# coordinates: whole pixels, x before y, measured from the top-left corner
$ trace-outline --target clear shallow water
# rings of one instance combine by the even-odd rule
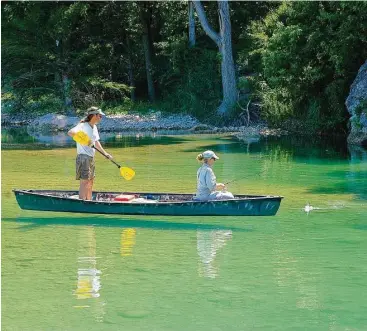
[[[276,217],[154,217],[83,215],[20,211],[11,190],[15,188],[34,188],[77,189],[78,184],[74,179],[74,164],[75,150],[68,142],[56,148],[39,144],[35,138],[2,136],[2,330],[305,330],[367,330],[366,276],[367,272],[367,152],[358,149],[348,150],[346,146],[332,142],[327,143],[308,139],[280,139],[247,144],[227,136],[151,136],[137,135],[115,139],[106,137],[108,149],[118,162],[125,162],[136,170],[136,178],[129,182],[124,181],[113,164],[97,155],[96,190],[195,192],[196,156],[203,149],[213,149],[221,156],[214,169],[218,179],[224,182],[239,178],[228,187],[233,193],[274,194],[286,196]],[[303,209],[307,203],[319,209],[306,213]]]

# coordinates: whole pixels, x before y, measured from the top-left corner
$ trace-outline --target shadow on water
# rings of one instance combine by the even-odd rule
[[[219,153],[245,153],[255,155],[263,154],[278,160],[286,159],[298,162],[302,162],[307,161],[316,164],[323,164],[325,159],[330,160],[346,160],[350,159],[350,153],[345,137],[330,137],[326,138],[314,137],[291,137],[287,136],[281,137],[272,137],[260,139],[256,141],[251,140],[251,142],[233,137],[224,136],[217,139],[219,143],[198,145],[195,150],[191,149],[184,150],[187,152],[192,152],[200,150],[213,150]]]
[[[336,183],[332,182],[329,184],[321,186],[319,185],[308,189],[308,192],[312,194],[355,194],[357,199],[367,200],[367,171],[336,171],[330,172],[326,175],[327,178],[338,179],[342,180],[342,182],[338,182]]]
[[[332,185],[321,187],[316,187],[308,190],[307,192],[313,194],[356,194],[358,198],[363,200],[367,200],[367,190],[365,187],[365,183],[363,186],[362,182],[358,187],[351,187],[350,188],[349,183],[340,183]]]
[[[355,224],[357,225],[354,225],[351,227],[357,230],[367,231],[367,224]]]
[[[363,180],[361,179],[367,180],[367,171],[356,171],[347,170],[343,171],[335,171],[327,173],[326,174],[325,176],[327,177],[334,178],[339,178],[358,179]]]
[[[2,222],[12,222],[20,224],[24,224],[19,230],[30,230],[35,228],[44,227],[52,225],[75,226],[88,226],[102,227],[125,228],[139,228],[161,230],[172,230],[176,231],[185,230],[229,230],[239,232],[249,232],[253,231],[250,227],[244,228],[211,224],[186,223],[180,222],[145,220],[133,220],[117,218],[80,217],[75,218],[59,217],[33,218],[35,217],[18,217],[14,218],[6,218],[2,219]]]
[[[170,145],[181,144],[188,140],[182,137],[157,135],[153,136],[145,136],[138,133],[132,133],[128,136],[122,136],[120,138],[117,134],[112,137],[104,139],[104,145],[114,147],[139,147],[159,145]]]

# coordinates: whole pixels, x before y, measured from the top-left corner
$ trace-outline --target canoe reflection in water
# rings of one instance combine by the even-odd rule
[[[226,245],[226,242],[232,238],[232,230],[217,230],[207,231],[197,230],[197,251],[200,258],[199,262],[199,266],[198,270],[199,276],[209,278],[216,278],[218,274],[218,269],[215,265],[215,260],[217,253],[222,247]]]

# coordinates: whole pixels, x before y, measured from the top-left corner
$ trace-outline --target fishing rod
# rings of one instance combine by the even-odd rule
[[[232,180],[224,183],[224,185],[227,185],[236,181],[242,179],[246,178],[248,176],[244,177],[243,177],[235,179]]]
[[[234,182],[242,179],[247,178],[250,176],[248,175],[245,176],[237,178],[234,179],[223,184],[226,185],[227,185]],[[254,176],[261,176],[258,174],[256,175]]]

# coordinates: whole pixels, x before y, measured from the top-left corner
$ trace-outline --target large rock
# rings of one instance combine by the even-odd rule
[[[363,145],[367,146],[367,60],[359,70],[356,78],[351,86],[350,93],[346,101],[346,106],[351,116],[350,120],[351,126],[351,131],[348,137],[348,143],[352,144]]]
[[[48,132],[63,131],[77,124],[81,120],[77,117],[71,117],[59,114],[52,113],[36,118],[30,123],[28,127],[29,129],[41,132]]]

